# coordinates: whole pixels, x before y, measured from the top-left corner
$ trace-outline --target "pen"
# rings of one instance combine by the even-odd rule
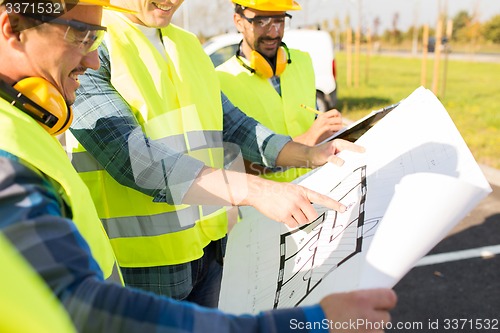
[[[318,115],[322,114],[323,113],[319,111],[304,104],[300,104],[300,106],[308,111],[312,112]]]

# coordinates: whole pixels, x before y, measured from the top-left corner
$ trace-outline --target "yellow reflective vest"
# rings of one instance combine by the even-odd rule
[[[216,68],[222,90],[233,104],[250,116],[277,133],[294,137],[302,134],[307,131],[314,121],[315,117],[314,113],[309,112],[300,107],[301,103],[312,107],[316,106],[315,78],[311,60],[308,54],[298,50],[289,49],[291,62],[280,76],[281,96],[276,91],[269,80],[252,73],[242,66],[239,59],[249,65],[249,62],[244,58],[238,59],[234,56]],[[289,182],[310,170],[305,168],[291,168],[286,170],[264,175],[262,177],[278,181],[284,181]]]
[[[167,61],[135,25],[120,14],[106,12],[103,21],[108,28],[107,44],[110,53],[111,69],[111,83],[131,107],[144,132],[149,139],[155,140],[204,162],[208,166],[224,168],[224,153],[222,147],[222,109],[219,83],[212,64],[204,52],[196,36],[172,25],[162,29],[163,43],[169,52]],[[153,202],[153,198],[134,189],[119,184],[80,146],[73,151],[72,162],[78,170],[84,170],[80,175],[89,188],[101,219],[107,231],[121,267],[147,267],[187,263],[203,256],[203,248],[211,241],[224,237],[227,231],[227,217],[225,208],[216,206],[172,205],[161,202]]]
[[[66,204],[71,208],[72,218],[71,218],[90,247],[93,256],[98,263],[106,279],[122,283],[121,274],[105,231],[100,222],[88,190],[72,166],[59,142],[45,131],[36,121],[26,114],[0,98],[0,121],[2,128],[0,135],[0,148],[22,159],[36,168],[40,173],[45,175],[60,185],[61,195]]]
[[[0,232],[0,264],[3,274],[0,274],[0,332],[5,333],[30,332],[45,333],[71,333],[76,331],[71,322],[69,317],[56,297],[51,292],[45,283],[16,251]]]

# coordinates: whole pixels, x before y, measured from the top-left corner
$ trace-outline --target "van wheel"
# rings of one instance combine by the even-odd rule
[[[316,93],[316,100],[317,106],[319,111],[324,112],[330,110],[328,101],[327,100],[322,92],[317,90]]]

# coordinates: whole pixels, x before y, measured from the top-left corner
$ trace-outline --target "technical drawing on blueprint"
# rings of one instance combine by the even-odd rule
[[[360,252],[362,248],[364,220],[364,208],[366,196],[366,166],[358,168],[329,191],[328,196],[345,203],[352,214],[338,214],[337,212],[318,207],[317,210],[320,214],[319,218],[310,224],[281,234],[280,239],[280,264],[274,304],[273,308],[297,306],[326,276],[353,256]]]

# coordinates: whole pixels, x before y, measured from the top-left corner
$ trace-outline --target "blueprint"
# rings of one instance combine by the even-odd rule
[[[301,185],[315,190],[343,203],[348,209],[342,214],[316,205],[318,218],[309,224],[298,228],[289,228],[284,225],[270,220],[251,207],[242,207],[241,212],[242,218],[229,235],[219,307],[223,310],[234,313],[255,313],[263,310],[317,303],[325,295],[335,292],[377,287],[392,287],[466,215],[491,189],[462,138],[442,104],[430,91],[420,87],[389,114],[382,119],[356,142],[367,149],[363,154],[344,151],[338,155],[345,161],[343,166],[328,164],[305,175],[296,181]]]
[[[348,202],[348,208],[353,214],[343,214],[317,207],[317,211],[321,213],[318,219],[305,226],[285,232],[280,235],[280,264],[274,304],[274,308],[296,306],[330,273],[352,257],[361,251],[362,246],[364,222],[364,205],[366,190],[365,167],[360,167],[334,187],[329,193],[332,197],[337,197],[344,202]]]

